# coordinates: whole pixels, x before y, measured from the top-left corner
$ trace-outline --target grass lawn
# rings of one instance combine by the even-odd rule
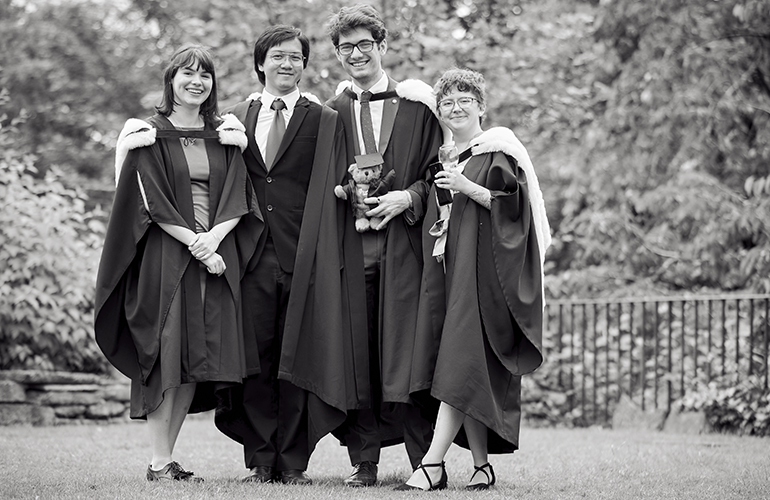
[[[206,480],[203,484],[161,484],[145,482],[144,474],[149,458],[147,432],[142,423],[48,427],[0,427],[0,498],[71,499],[79,498],[142,499],[395,499],[399,498],[500,499],[739,499],[770,499],[770,439],[717,435],[689,436],[650,432],[615,431],[600,429],[522,429],[520,453],[491,457],[499,483],[489,492],[467,492],[462,489],[472,472],[470,453],[453,445],[447,458],[449,489],[441,492],[396,492],[391,489],[408,477],[409,465],[402,445],[383,450],[380,466],[380,486],[356,490],[344,487],[341,481],[350,471],[346,450],[330,437],[323,439],[311,459],[308,471],[315,484],[307,487],[266,484],[242,484],[239,478],[245,474],[240,447],[220,434],[214,427],[210,415],[188,419],[182,430],[174,459]]]

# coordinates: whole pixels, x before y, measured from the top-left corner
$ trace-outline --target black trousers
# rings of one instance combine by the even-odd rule
[[[291,286],[292,275],[281,270],[272,240],[268,239],[260,260],[248,279],[243,281],[242,290],[244,317],[244,330],[246,335],[256,334],[261,372],[244,380],[243,395],[243,408],[246,419],[243,435],[245,463],[248,468],[259,466],[272,466],[278,471],[294,469],[306,470],[309,459],[307,419],[307,392],[277,377],[286,313]]]
[[[379,463],[380,451],[383,444],[383,428],[389,425],[388,433],[392,434],[394,427],[402,426],[403,437],[406,450],[413,470],[419,465],[429,446],[433,435],[432,421],[417,407],[403,403],[382,403],[381,379],[379,361],[379,342],[380,264],[384,257],[384,231],[363,233],[366,288],[370,379],[372,407],[367,409],[349,411],[345,424],[343,435],[352,465],[364,461]]]

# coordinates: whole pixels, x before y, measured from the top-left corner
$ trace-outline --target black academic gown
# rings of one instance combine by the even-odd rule
[[[188,167],[179,138],[162,138],[162,131],[174,128],[164,116],[157,115],[148,120],[160,134],[154,144],[129,151],[123,164],[107,231],[96,283],[95,339],[109,361],[133,381],[131,417],[140,419],[156,409],[167,389],[191,382],[240,382],[245,373],[241,327],[239,278],[241,271],[239,253],[251,253],[254,241],[238,242],[232,232],[223,239],[218,249],[228,268],[220,278],[207,273],[205,303],[201,302],[200,273],[204,272],[185,246],[160,228],[159,222],[195,229],[195,225]],[[210,168],[209,191],[209,226],[243,216],[259,221],[259,211],[249,196],[248,180],[241,153],[236,146],[224,146],[215,139],[205,139]],[[200,385],[200,390],[191,408],[191,412],[213,409],[215,404],[210,386]]]
[[[497,152],[470,157],[463,174],[474,182],[489,189],[493,197],[490,211],[460,193],[455,195],[450,215],[445,252],[446,269],[431,255],[435,238],[427,233],[438,217],[434,185],[423,229],[425,265],[422,279],[417,337],[411,372],[410,390],[417,400],[431,396],[450,405],[486,425],[489,430],[489,453],[505,453],[517,450],[521,410],[520,406],[521,376],[534,370],[542,363],[542,300],[541,271],[538,247],[527,190],[526,176],[513,159]],[[467,448],[467,439],[462,429],[454,442]]]

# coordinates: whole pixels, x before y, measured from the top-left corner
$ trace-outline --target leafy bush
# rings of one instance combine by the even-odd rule
[[[704,411],[710,425],[717,431],[734,432],[747,435],[770,436],[770,390],[764,387],[763,380],[757,376],[749,378],[735,386],[729,387],[724,387],[724,382],[714,381],[703,387],[689,392],[678,402],[679,411]]]
[[[36,178],[35,157],[18,148],[18,126],[24,117],[8,117],[8,94],[4,89],[0,94],[0,196],[2,207],[0,214],[0,296],[0,369],[27,368],[96,372],[106,372],[107,365],[95,342],[92,329],[95,273],[105,229],[100,213],[88,212],[85,207],[84,195],[79,189],[65,186],[61,172],[54,168],[48,170],[43,179]]]

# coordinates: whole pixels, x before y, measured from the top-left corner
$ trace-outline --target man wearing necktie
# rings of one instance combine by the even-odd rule
[[[318,440],[344,420],[346,405],[339,402],[338,387],[315,383],[302,370],[320,356],[326,362],[344,364],[334,358],[344,343],[343,305],[337,223],[344,206],[333,196],[333,187],[343,178],[347,168],[343,130],[337,113],[299,91],[298,85],[309,58],[309,41],[297,28],[278,24],[267,29],[254,44],[254,66],[264,89],[229,110],[245,125],[249,144],[243,154],[257,201],[264,219],[264,229],[244,224],[236,227],[236,238],[257,238],[255,253],[241,256],[244,265],[242,283],[244,350],[248,374],[242,386],[232,391],[216,412],[215,423],[222,432],[243,445],[245,464],[250,471],[243,481],[311,484],[306,472],[310,454]],[[316,338],[326,334],[322,347],[304,339]]]
[[[349,486],[370,486],[376,484],[380,447],[403,442],[413,468],[418,466],[430,443],[432,435],[430,413],[410,404],[409,384],[422,266],[421,224],[429,188],[425,178],[431,158],[436,156],[442,138],[439,123],[429,107],[432,91],[427,84],[414,80],[398,83],[388,77],[382,68],[382,58],[387,51],[386,28],[378,12],[371,5],[357,5],[341,9],[330,21],[329,32],[339,61],[351,80],[340,85],[337,95],[326,103],[338,112],[345,126],[348,163],[354,163],[357,155],[377,153],[384,159],[383,176],[395,170],[395,180],[390,191],[384,195],[364,200],[372,207],[366,214],[371,217],[382,217],[383,221],[375,230],[361,233],[345,230],[343,241],[349,278],[350,297],[366,297],[367,326],[354,332],[356,342],[368,345],[368,355],[364,363],[357,363],[357,406],[349,412],[346,422],[335,433],[348,448],[353,471],[344,483]],[[359,305],[351,305],[349,310],[357,310]],[[346,216],[352,218],[352,210]]]

